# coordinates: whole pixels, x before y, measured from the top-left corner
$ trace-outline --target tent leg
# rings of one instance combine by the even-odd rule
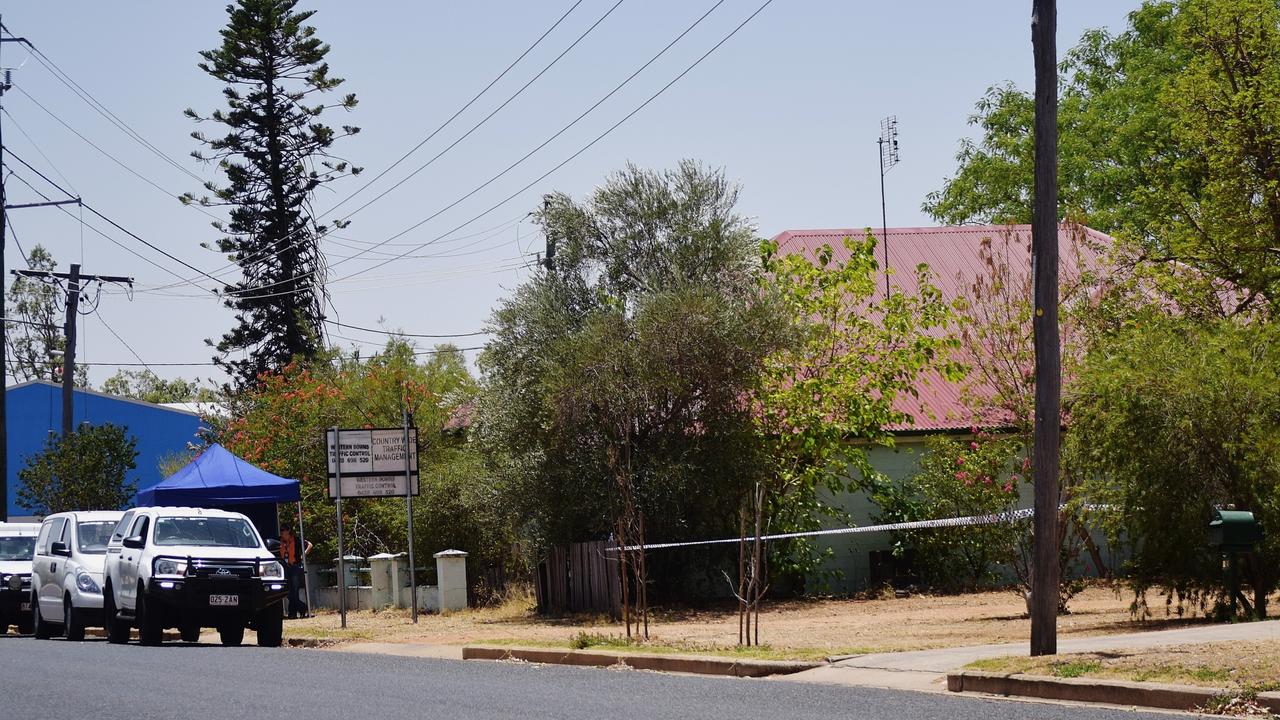
[[[303,578],[303,596],[305,599],[307,607],[307,615],[311,615],[311,608],[314,607],[310,591],[309,576],[307,570],[307,561],[305,532],[303,526],[303,513],[301,499],[297,503],[297,512],[298,520],[297,524],[300,543],[303,550],[302,556]]]

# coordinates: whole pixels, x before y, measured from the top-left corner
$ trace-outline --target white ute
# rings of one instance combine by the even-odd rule
[[[278,541],[263,541],[249,519],[240,513],[219,510],[181,507],[146,507],[127,511],[108,541],[104,573],[104,617],[109,643],[127,643],[131,626],[137,626],[141,645],[160,645],[165,628],[177,628],[184,642],[197,641],[202,627],[216,627],[223,645],[241,645],[246,627],[255,629],[259,646],[274,647],[281,645],[283,624],[282,602],[288,591],[283,567],[272,553],[278,546]]]
[[[31,595],[33,614],[33,631],[36,638],[46,639],[59,632],[69,640],[84,640],[86,626],[103,627],[102,598],[103,568],[108,540],[122,516],[121,511],[95,511],[91,512],[66,512],[46,516],[41,524],[33,561]]]
[[[10,625],[16,625],[19,633],[31,632],[32,619],[30,601],[31,573],[33,548],[40,524],[0,522],[0,634],[4,634]]]

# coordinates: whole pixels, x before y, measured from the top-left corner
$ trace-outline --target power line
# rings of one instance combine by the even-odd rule
[[[460,137],[412,173],[344,216],[342,223],[396,189],[434,162],[477,130],[514,100],[577,45],[620,6],[624,0],[617,0],[603,15],[531,79]],[[408,152],[383,171],[332,207],[319,215],[316,219],[323,218],[358,195],[401,163],[434,137],[480,98],[561,23],[580,4],[579,0],[530,46],[484,88],[448,119]],[[214,270],[218,272],[234,266],[258,262],[268,257],[274,257],[301,241],[300,233],[291,233],[248,257]],[[242,291],[265,289],[315,275],[313,271],[296,278],[260,286]]]
[[[705,60],[734,36],[774,1],[767,0],[728,34],[674,78],[634,109],[576,152],[536,179],[476,216],[451,230],[447,235],[485,216],[513,199],[548,177],[592,147],[646,107]],[[335,282],[348,279],[368,272],[396,261],[439,240],[439,238],[423,243],[399,255],[337,279]],[[395,239],[426,222],[429,218],[390,238]],[[500,174],[484,184],[490,184]],[[464,199],[477,191],[471,191]],[[522,159],[508,168],[513,167],[524,159]]]
[[[81,366],[133,367],[194,367],[213,366],[217,364],[208,360],[199,362],[154,362],[150,363],[138,362],[76,362]],[[470,347],[435,349],[414,351],[412,355],[419,356],[483,350],[485,346],[472,346]]]
[[[217,278],[177,257],[144,239],[98,211],[93,207],[81,201],[81,205],[91,213],[142,244],[189,269],[198,273],[220,284],[224,283]],[[10,150],[9,155],[33,172],[50,185],[69,197],[74,197],[59,185]],[[218,293],[198,285],[191,283],[197,287],[217,295]]]
[[[203,183],[203,179],[171,158],[116,115],[104,104],[77,83],[50,58],[34,45],[28,42],[27,46],[33,51],[35,59],[78,97],[114,126],[160,159],[199,183]],[[7,27],[0,23],[0,31],[15,37]]]
[[[13,87],[19,92],[58,123],[85,143],[126,171],[171,199],[177,199],[178,194],[164,187],[135,169],[82,134],[55,113],[50,110],[21,87]],[[220,220],[221,218],[198,205],[188,204],[192,208],[213,219]],[[5,108],[4,113],[10,120],[14,120],[13,115]]]
[[[384,335],[423,338],[448,338],[481,336],[491,334],[486,331],[480,331],[461,333],[439,334],[422,334],[391,331],[376,329],[348,324],[332,320],[324,319],[325,323],[340,327]]]
[[[146,363],[141,357],[106,321],[99,312],[95,311],[98,319],[109,332],[136,358],[138,362],[148,370],[152,370],[151,366]]]
[[[390,193],[421,172],[468,137],[504,108],[553,67],[561,59],[572,50],[619,7],[626,0],[618,0],[610,8],[539,72],[496,108],[474,125],[465,133],[443,149],[425,163],[344,217],[349,218]]]
[[[326,285],[349,279],[405,258],[413,253],[435,243],[487,215],[543,180],[585,152],[651,103],[710,56],[771,4],[774,0],[767,0],[721,40],[645,101],[572,155],[518,191],[453,229],[429,241],[414,246],[410,250],[333,281],[327,281]],[[666,46],[589,108],[549,138],[482,184],[428,217],[355,255],[330,264],[329,269],[368,253],[414,230],[471,197],[502,177],[578,123],[588,114],[611,97],[669,50],[724,2],[719,0]],[[254,289],[265,289],[293,281],[287,280],[260,286]],[[302,292],[297,289],[278,294],[284,295]],[[302,277],[316,274],[310,271]]]
[[[14,125],[28,142],[45,161],[59,178],[63,180],[71,190],[78,194],[78,190],[74,186],[35,141],[25,130],[22,126],[5,107],[0,106],[0,110]],[[22,91],[20,87],[15,86],[11,89]]]
[[[532,51],[552,32],[581,4],[583,0],[577,0],[541,35],[482,89],[457,111],[423,139],[389,166],[348,196],[322,213],[321,217],[331,213],[351,200],[403,162],[428,142],[475,103]],[[524,88],[516,93],[522,92]]]
[[[555,133],[497,174],[448,205],[369,249],[373,250],[414,230],[463,202],[502,177],[561,136],[632,81],[636,77],[656,61],[701,23],[725,1],[719,0],[657,53],[592,105]],[[575,158],[649,103],[700,62],[701,58],[643,104],[585,147],[541,177],[520,190],[516,195],[523,192]],[[403,259],[413,251],[409,251],[346,276],[352,277],[383,266],[397,260]],[[512,199],[514,195],[459,227],[464,227]],[[737,29],[706,54],[703,59],[721,45],[737,31]],[[337,266],[364,253],[331,264],[330,269]],[[441,238],[416,246],[415,251],[434,243]]]
[[[423,170],[472,134],[513,101],[525,90],[549,70],[619,7],[626,0],[619,0],[610,8],[566,48],[532,78],[496,108],[474,125],[465,133],[410,174],[344,216],[341,222],[344,222],[396,189]],[[262,250],[226,267],[236,264],[255,263],[270,256],[276,256],[301,241],[295,232],[277,240]],[[510,70],[509,66],[504,72],[445,123],[434,131],[415,148],[395,162],[391,167],[398,165],[406,158],[433,137],[495,83]],[[357,195],[375,181],[390,171],[389,167],[368,183],[316,218],[322,218]],[[252,289],[266,289],[316,275],[316,271],[311,271],[296,278],[258,286]],[[568,15],[567,11],[544,35],[548,33]],[[512,66],[527,54],[532,46],[511,64]],[[334,265],[340,264],[351,257],[338,260]],[[570,13],[577,5],[570,7]],[[356,258],[364,253],[357,253]],[[214,271],[219,272],[222,268]],[[374,246],[379,247],[381,243]]]

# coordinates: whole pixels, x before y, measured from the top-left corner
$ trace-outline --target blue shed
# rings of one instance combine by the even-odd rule
[[[79,388],[75,388],[73,402],[73,418],[76,423],[110,423],[125,427],[137,440],[138,458],[130,480],[137,482],[139,491],[149,488],[163,480],[157,463],[164,456],[185,450],[190,442],[198,442],[197,432],[202,426],[201,418],[192,412]],[[10,518],[27,516],[30,512],[17,505],[16,497],[20,484],[17,473],[27,464],[27,459],[41,451],[51,433],[60,433],[62,425],[61,386],[45,381],[30,381],[7,388],[8,471],[5,480],[7,484],[8,511]]]

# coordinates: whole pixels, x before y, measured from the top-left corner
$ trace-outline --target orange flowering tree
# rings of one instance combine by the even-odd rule
[[[325,433],[328,428],[399,427],[406,409],[418,431],[420,494],[414,502],[415,551],[419,559],[450,546],[469,551],[474,559],[469,565],[478,573],[501,556],[511,545],[506,523],[498,516],[502,505],[494,503],[480,463],[460,433],[445,431],[451,417],[470,401],[476,385],[460,352],[448,345],[422,353],[400,338],[392,338],[382,352],[367,359],[333,350],[311,362],[293,362],[276,371],[259,375],[257,387],[231,400],[232,418],[216,431],[217,440],[247,461],[280,476],[300,479],[305,537],[318,547],[314,557],[324,562],[336,556],[336,521],[333,502],[328,496]],[[381,552],[401,552],[407,549],[404,499],[396,498],[344,500],[345,551],[363,556]],[[294,518],[294,508],[281,506],[282,518]]]

